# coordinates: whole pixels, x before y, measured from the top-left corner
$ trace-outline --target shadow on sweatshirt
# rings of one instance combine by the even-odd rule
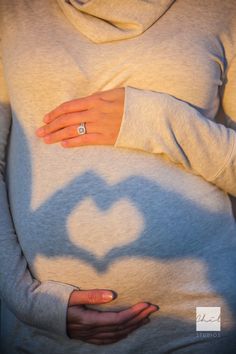
[[[235,224],[228,212],[216,213],[206,209],[179,194],[167,189],[155,182],[142,176],[133,175],[112,186],[108,185],[106,181],[95,171],[90,169],[74,179],[64,188],[57,191],[35,210],[31,209],[32,180],[31,167],[26,171],[27,179],[27,185],[23,179],[18,180],[24,191],[24,199],[15,205],[11,205],[12,216],[23,252],[27,256],[28,250],[33,261],[40,255],[56,262],[60,262],[60,257],[77,260],[93,267],[97,273],[102,275],[119,259],[127,260],[127,274],[129,270],[129,261],[135,259],[170,262],[176,260],[195,259],[203,263],[207,271],[207,275],[211,290],[223,298],[230,310],[234,319],[236,318],[236,284],[235,280],[236,258],[236,237],[231,237],[235,230]],[[74,244],[68,234],[67,221],[75,206],[79,205],[87,198],[91,198],[101,212],[106,212],[118,201],[123,198],[129,199],[142,216],[144,222],[142,230],[136,239],[124,245],[112,248],[103,255],[99,257],[91,251]],[[165,333],[178,330],[178,326],[190,329],[195,333],[195,328],[189,322],[185,322],[163,315],[160,319],[156,318],[157,328],[162,328]],[[16,122],[17,134],[21,136],[20,142],[17,147],[18,151],[31,166],[31,157],[26,138],[20,123]],[[185,342],[183,338],[173,344],[169,343],[167,348],[183,349],[197,343],[208,341],[209,349],[214,338],[198,338],[193,339],[188,338]],[[232,334],[231,341],[222,339],[223,346],[219,346],[219,353],[227,353],[226,348],[236,345]],[[48,248],[48,242],[44,242],[44,237],[51,237],[51,246]],[[8,177],[11,172],[11,161],[9,160],[7,173]],[[194,269],[186,269],[185,272],[190,272],[194,278]],[[100,236],[99,241],[94,234],[94,242],[103,242]],[[9,146],[9,152],[15,143],[12,139]],[[68,195],[74,195],[73,199],[68,198]],[[157,203],[150,203],[153,199]],[[173,284],[174,288],[179,284]],[[9,190],[10,196],[13,191]],[[157,281],[153,277],[153,282]],[[215,348],[213,353],[217,353]]]

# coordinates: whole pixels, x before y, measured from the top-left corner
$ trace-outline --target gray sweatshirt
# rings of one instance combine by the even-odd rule
[[[228,353],[233,352],[236,315],[236,227],[228,194],[236,195],[236,2],[232,0],[162,0],[101,0],[82,1],[44,0],[0,0],[0,26],[1,48],[0,85],[0,290],[2,301],[1,328],[1,344],[3,354],[29,353],[34,354],[139,353]],[[90,146],[64,150],[59,144],[47,145],[34,135],[45,114],[63,102],[115,87],[125,87],[125,107],[120,131],[115,146]],[[69,296],[73,289],[103,288],[114,289],[119,297],[110,304],[96,307],[105,310],[120,310],[141,301],[148,301],[160,305],[160,311],[152,316],[152,322],[136,331],[123,341],[107,346],[96,346],[67,338],[66,332],[66,315]],[[221,307],[221,331],[207,333],[196,331],[196,307]]]

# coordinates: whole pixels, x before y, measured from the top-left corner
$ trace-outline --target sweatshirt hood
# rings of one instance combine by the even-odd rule
[[[169,8],[175,0],[57,0],[61,9],[70,22],[84,35],[93,42],[98,43],[102,43],[126,39],[138,36],[144,32],[156,22]]]

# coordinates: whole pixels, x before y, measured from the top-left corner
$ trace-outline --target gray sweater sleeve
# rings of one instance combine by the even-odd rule
[[[174,162],[180,165],[190,172],[201,176],[206,180],[214,184],[231,195],[236,196],[236,60],[233,60],[228,73],[227,82],[222,100],[222,105],[229,124],[229,128],[208,119],[189,104],[165,93],[142,90],[127,86],[125,90],[125,106],[124,113],[120,130],[115,146],[138,149],[155,154],[165,154]]]
[[[0,214],[0,296],[1,298],[18,319],[32,326],[55,333],[62,336],[67,336],[66,331],[66,318],[69,295],[77,287],[53,281],[40,282],[33,278],[27,266],[26,260],[23,254],[15,232],[13,223],[10,212],[5,182],[4,177],[6,149],[10,132],[11,118],[10,106],[3,76],[3,70],[0,59],[0,203],[1,207]]]

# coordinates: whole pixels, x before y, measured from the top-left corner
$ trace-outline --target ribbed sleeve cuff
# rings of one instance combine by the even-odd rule
[[[117,139],[115,143],[115,147],[120,147],[131,148],[146,151],[153,152],[151,137],[153,136],[153,132],[155,128],[153,124],[153,118],[159,113],[156,110],[156,106],[153,101],[157,97],[153,97],[153,95],[146,91],[137,89],[132,87],[126,86],[125,91],[124,111],[120,130]],[[150,116],[152,119],[149,119]]]

